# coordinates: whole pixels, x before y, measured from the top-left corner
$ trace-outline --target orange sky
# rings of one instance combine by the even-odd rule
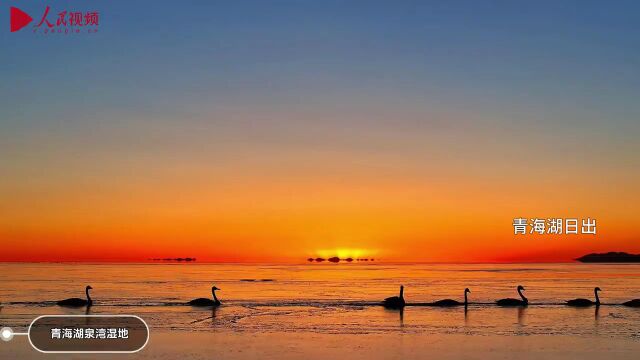
[[[543,173],[536,176],[527,163],[515,161],[513,155],[500,157],[501,147],[488,146],[467,152],[466,145],[451,144],[447,149],[401,141],[402,152],[338,148],[319,151],[301,146],[294,152],[265,146],[263,152],[250,154],[239,145],[224,149],[224,160],[216,159],[218,147],[200,144],[207,154],[190,156],[178,147],[172,156],[137,152],[105,155],[112,146],[100,145],[72,156],[62,148],[79,148],[81,144],[36,144],[47,161],[24,158],[9,165],[13,176],[1,180],[5,190],[0,208],[0,239],[3,244],[0,261],[67,261],[86,260],[139,261],[154,257],[195,257],[202,261],[300,261],[309,257],[339,255],[373,257],[386,261],[467,262],[522,261],[565,261],[588,252],[613,250],[640,252],[634,214],[640,199],[628,173],[637,174],[637,170],[606,171],[608,164],[581,162],[566,167],[562,160],[545,164]],[[513,236],[512,218],[517,217],[596,217],[598,236]],[[426,155],[402,157],[403,152],[422,145]]]

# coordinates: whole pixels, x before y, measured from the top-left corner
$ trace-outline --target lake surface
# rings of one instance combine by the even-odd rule
[[[622,338],[640,340],[640,310],[615,305],[640,296],[640,264],[478,264],[456,265],[361,263],[355,264],[299,264],[295,265],[241,264],[133,264],[46,263],[28,264],[4,263],[0,266],[0,327],[7,326],[23,332],[35,317],[46,314],[85,314],[88,310],[59,308],[54,301],[71,297],[84,297],[84,287],[91,284],[94,303],[88,314],[136,314],[146,320],[153,331],[208,332],[283,332],[337,334],[411,333],[514,336],[555,334]],[[400,284],[405,285],[405,298],[408,303],[423,303],[445,298],[463,300],[463,289],[471,288],[470,307],[445,309],[410,305],[403,312],[385,309],[377,304],[386,297],[396,295]],[[516,285],[523,285],[531,306],[525,309],[496,307],[492,304],[496,299],[517,296]],[[592,299],[594,286],[602,287],[600,308],[573,309],[562,305],[565,300],[581,297]],[[185,304],[193,298],[210,296],[212,283],[220,288],[218,295],[223,305],[216,309],[198,309]]]

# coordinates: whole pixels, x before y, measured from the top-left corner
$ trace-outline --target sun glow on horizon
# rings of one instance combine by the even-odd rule
[[[316,250],[314,254],[319,257],[328,258],[336,256],[341,259],[351,258],[356,259],[361,258],[374,257],[378,255],[380,251],[373,249],[351,248],[337,248],[333,249],[324,249]]]

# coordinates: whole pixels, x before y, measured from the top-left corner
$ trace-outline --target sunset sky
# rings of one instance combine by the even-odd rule
[[[390,261],[469,262],[532,261],[566,261],[589,252],[610,250],[640,252],[640,6],[637,2],[389,1],[204,1],[186,5],[139,2],[67,1],[59,4],[24,1],[13,3],[39,20],[47,4],[54,10],[100,11],[99,34],[43,35],[28,30],[9,33],[9,2],[0,9],[0,79],[0,261],[144,260],[153,257],[193,256],[203,261],[299,261],[311,256],[364,256]],[[513,218],[588,217],[597,219],[597,236],[513,236]]]

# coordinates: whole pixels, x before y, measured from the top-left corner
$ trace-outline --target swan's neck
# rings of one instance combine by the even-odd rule
[[[468,303],[467,297],[467,293],[465,290],[464,295],[464,304],[467,305]]]
[[[219,301],[216,296],[215,291],[216,290],[212,290],[212,292],[213,298],[215,302],[219,302]]]
[[[86,294],[87,300],[89,304],[92,304],[92,300],[89,294],[89,289],[87,289],[85,290]]]
[[[600,303],[599,297],[598,295],[598,291],[596,290],[594,290],[595,298],[596,299],[595,304],[599,305]]]
[[[521,291],[523,290],[519,289],[518,288],[518,293],[522,299],[523,301],[523,302],[527,303],[528,301],[528,299],[523,295]]]
[[[403,299],[403,290],[404,290],[402,286],[400,289],[399,298],[402,299]]]

